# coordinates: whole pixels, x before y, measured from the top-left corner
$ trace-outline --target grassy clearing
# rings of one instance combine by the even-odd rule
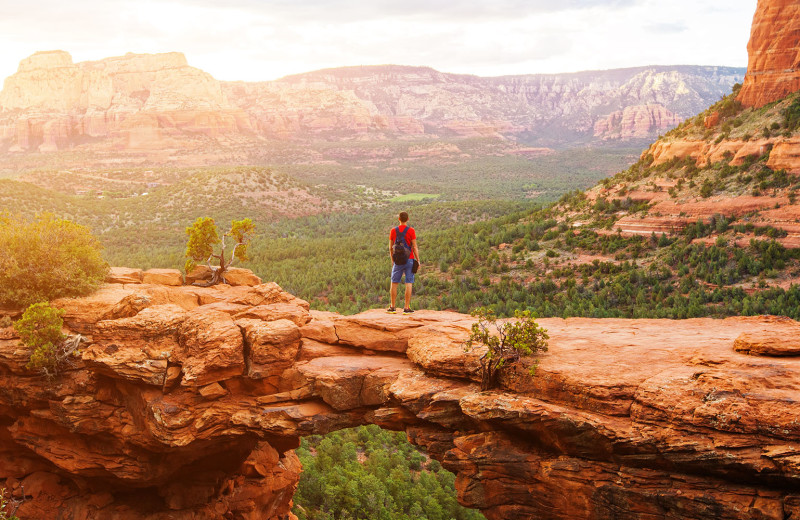
[[[410,202],[421,201],[427,199],[438,199],[441,194],[420,193],[409,193],[404,195],[400,195],[389,199],[390,202]]]

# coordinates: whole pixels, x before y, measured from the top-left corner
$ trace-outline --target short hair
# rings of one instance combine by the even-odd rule
[[[409,218],[408,213],[404,211],[399,213],[399,221],[403,223],[407,222]]]

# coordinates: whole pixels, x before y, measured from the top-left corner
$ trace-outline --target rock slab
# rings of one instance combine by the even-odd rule
[[[530,359],[503,372],[497,390],[479,391],[479,350],[465,353],[463,345],[473,318],[450,312],[421,311],[407,319],[376,310],[349,317],[319,312],[275,285],[194,287],[138,283],[109,284],[86,298],[55,302],[65,308],[69,331],[83,333],[88,341],[80,359],[56,381],[49,382],[24,368],[29,353],[10,328],[0,333],[0,486],[27,498],[17,514],[23,519],[115,520],[288,519],[301,468],[294,451],[301,437],[369,423],[401,431],[455,474],[460,503],[481,510],[489,520],[542,518],[561,519],[787,519],[800,511],[800,357],[794,356],[799,323],[772,317],[685,320],[541,319],[551,338],[533,379],[528,372]]]

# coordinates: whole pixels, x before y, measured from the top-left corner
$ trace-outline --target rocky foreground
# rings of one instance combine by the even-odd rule
[[[17,513],[23,520],[232,519],[292,519],[290,509],[301,466],[293,450],[302,436],[370,423],[407,432],[409,439],[457,474],[458,497],[464,505],[482,510],[488,519],[660,519],[800,519],[800,324],[775,317],[684,320],[541,319],[551,337],[549,351],[541,356],[537,375],[530,379],[524,367],[505,375],[502,390],[481,393],[476,383],[479,352],[465,354],[461,345],[472,319],[456,313],[421,311],[408,318],[375,310],[352,316],[310,311],[307,303],[241,270],[231,281],[245,285],[202,288],[180,285],[177,273],[114,269],[109,283],[87,298],[58,301],[70,331],[88,338],[81,359],[57,381],[49,382],[24,369],[29,353],[10,328],[0,329],[0,484],[26,500]]]

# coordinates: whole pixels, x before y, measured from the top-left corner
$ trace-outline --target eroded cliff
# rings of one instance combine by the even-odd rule
[[[205,72],[189,66],[184,55],[176,52],[160,54],[132,54],[91,62],[74,63],[69,53],[62,51],[38,52],[21,62],[17,72],[6,79],[0,97],[0,134],[6,138],[11,152],[38,151],[46,152],[72,148],[78,143],[101,139],[100,150],[159,149],[177,145],[175,139],[215,138],[227,134],[251,131],[249,117],[241,110],[228,103],[223,94],[219,82]]]
[[[108,285],[89,297],[55,302],[66,311],[66,327],[87,339],[81,359],[56,382],[45,381],[23,368],[29,354],[9,328],[0,330],[0,480],[18,496],[26,495],[18,516],[25,519],[289,519],[292,496],[301,469],[293,451],[302,436],[368,423],[401,430],[456,474],[459,500],[495,519],[550,518],[794,518],[800,514],[800,398],[800,366],[795,343],[782,341],[800,330],[795,322],[776,318],[651,320],[541,319],[552,338],[534,379],[522,367],[503,376],[502,389],[482,393],[476,384],[479,352],[465,353],[461,347],[472,318],[454,313],[421,311],[408,318],[373,310],[354,316],[309,311],[307,303],[241,272],[237,286],[198,287],[176,286],[175,274],[115,269]]]
[[[792,0],[759,0],[753,20],[748,48],[749,59],[746,77],[738,99],[746,106],[759,107],[780,99],[800,89],[800,4]]]
[[[596,136],[606,140],[651,137],[707,106],[742,78],[743,69],[719,67],[648,67],[554,75],[533,75],[486,78],[442,73],[429,68],[396,66],[352,67],[319,71],[261,83],[223,82],[188,64],[183,53],[134,54],[75,64],[66,51],[39,52],[21,61],[18,71],[6,79],[0,95],[0,152],[21,153],[73,150],[106,156],[134,156],[168,150],[216,154],[217,161],[227,153],[257,153],[267,140],[349,140],[355,137],[376,139],[420,137],[437,138],[532,136],[549,143],[583,142]]]

